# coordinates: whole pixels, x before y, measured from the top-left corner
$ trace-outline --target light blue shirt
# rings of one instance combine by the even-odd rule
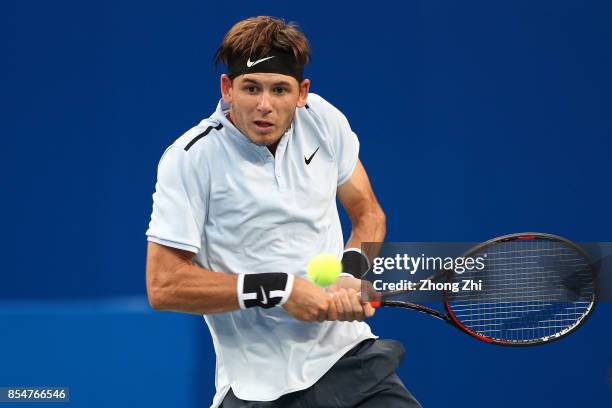
[[[359,141],[342,113],[318,95],[310,93],[306,108],[297,108],[291,128],[281,137],[274,157],[265,146],[255,145],[225,117],[229,107],[220,101],[213,115],[185,133],[168,148],[160,161],[152,214],[147,236],[150,241],[195,253],[194,263],[208,269],[229,273],[285,272],[305,278],[307,261],[318,253],[325,252],[342,255],[344,243],[336,202],[336,188],[350,178],[358,161]],[[316,382],[345,353],[360,341],[374,336],[365,322],[336,322],[308,323],[295,320],[281,307],[270,309],[255,308],[204,316],[210,329],[217,358],[215,407],[220,403],[230,386],[239,399],[269,401],[287,393],[307,388]]]

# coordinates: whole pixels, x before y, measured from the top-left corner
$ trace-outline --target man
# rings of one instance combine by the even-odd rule
[[[215,407],[380,406],[419,406],[394,373],[404,353],[398,342],[377,340],[363,319],[374,314],[373,308],[360,300],[358,275],[363,256],[358,249],[362,241],[383,241],[385,233],[385,218],[358,157],[358,141],[344,116],[324,99],[309,92],[309,80],[303,78],[303,69],[310,59],[308,42],[296,26],[271,17],[256,17],[238,22],[226,35],[216,57],[228,67],[228,73],[221,76],[221,100],[212,116],[182,135],[166,151],[160,161],[151,221],[148,231],[147,286],[150,303],[154,309],[203,314],[210,329],[217,358]],[[342,255],[345,272],[337,284],[325,290],[305,279],[308,260],[322,251]],[[343,253],[343,238],[336,205],[336,195],[352,220],[352,232]]]

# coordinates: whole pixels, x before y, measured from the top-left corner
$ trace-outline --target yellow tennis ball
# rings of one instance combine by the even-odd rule
[[[309,263],[307,269],[307,273],[310,280],[314,283],[320,286],[328,286],[334,283],[338,278],[342,270],[342,265],[340,260],[334,255],[326,253],[322,253],[312,258]]]

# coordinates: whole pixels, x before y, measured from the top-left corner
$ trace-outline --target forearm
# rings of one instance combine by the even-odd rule
[[[174,271],[172,279],[154,282],[150,285],[149,298],[154,309],[197,314],[207,314],[239,310],[236,288],[237,282],[237,275],[233,275],[210,271],[194,265],[187,265]]]
[[[348,248],[361,248],[363,242],[383,242],[386,232],[386,218],[372,190],[368,177],[362,164],[358,161],[351,177],[347,182],[338,187],[337,195],[344,208],[345,208],[352,224],[352,231],[346,246]],[[377,255],[377,245],[365,252],[370,260]]]
[[[362,248],[362,243],[367,242],[383,242],[386,234],[386,219],[384,214],[378,203],[374,202],[363,206],[365,207],[356,212],[351,218],[352,228],[351,234],[345,248]],[[367,253],[370,259],[377,254]]]
[[[183,251],[178,251],[153,243],[149,243],[147,259],[147,290],[150,304],[156,310],[163,310],[199,314],[206,314],[231,311],[239,309],[237,293],[237,275],[211,271],[192,264],[191,259],[193,255]]]

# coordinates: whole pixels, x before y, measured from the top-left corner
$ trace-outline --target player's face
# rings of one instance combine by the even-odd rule
[[[240,75],[232,80],[226,75],[221,76],[221,90],[224,101],[231,104],[230,117],[235,126],[240,130],[256,145],[269,146],[277,142],[290,126],[294,116],[296,107],[301,107],[305,106],[309,88],[309,80],[305,80],[300,84],[291,76],[273,73],[257,73]]]

